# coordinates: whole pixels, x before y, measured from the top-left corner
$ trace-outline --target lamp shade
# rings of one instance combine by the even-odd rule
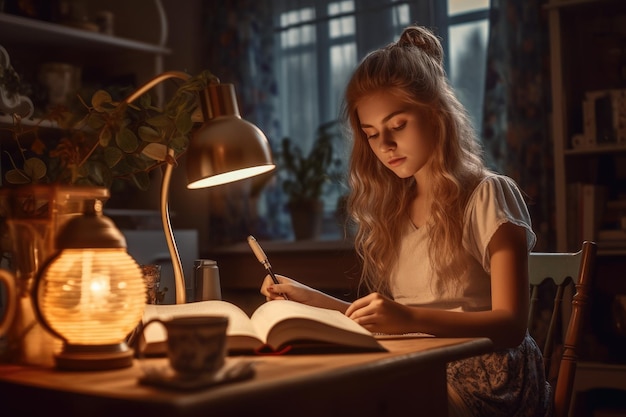
[[[36,310],[44,326],[64,342],[63,349],[55,358],[58,367],[66,369],[103,369],[124,367],[132,365],[132,352],[125,342],[125,338],[140,322],[146,302],[146,288],[140,268],[133,258],[127,253],[125,239],[112,221],[101,214],[101,204],[97,202],[93,211],[69,220],[57,238],[58,254],[52,258],[39,275],[35,287]]]
[[[260,129],[251,123],[241,118],[236,101],[234,86],[230,84],[210,84],[200,95],[200,102],[204,119],[204,123],[193,135],[188,148],[187,165],[188,188],[193,189],[215,186],[250,177],[270,171],[275,168],[268,140]]]

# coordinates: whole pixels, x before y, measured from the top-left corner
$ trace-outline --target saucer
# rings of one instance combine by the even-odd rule
[[[140,384],[149,385],[165,388],[181,390],[189,390],[202,389],[217,385],[225,384],[244,380],[252,378],[255,375],[254,362],[243,360],[237,361],[229,361],[220,369],[213,373],[194,375],[186,375],[177,373],[168,366],[164,367],[148,367],[144,368],[144,375],[138,379]]]

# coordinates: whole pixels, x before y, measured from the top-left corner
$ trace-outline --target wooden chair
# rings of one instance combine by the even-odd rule
[[[544,358],[544,366],[546,375],[552,384],[553,394],[554,417],[564,417],[568,415],[576,369],[577,353],[584,322],[587,318],[590,301],[593,271],[597,249],[595,242],[584,241],[580,251],[573,253],[546,253],[532,252],[529,257],[529,280],[531,288],[529,319],[529,328],[533,335],[533,326],[543,320],[536,321],[540,299],[540,285],[548,280],[552,280],[556,289],[545,336],[545,341],[540,344]],[[575,292],[570,303],[562,304],[564,294],[571,293],[571,287],[575,285]],[[563,328],[567,329],[562,338],[562,349],[555,350],[555,344],[561,340],[559,330]],[[551,361],[554,356],[558,362],[553,368]]]

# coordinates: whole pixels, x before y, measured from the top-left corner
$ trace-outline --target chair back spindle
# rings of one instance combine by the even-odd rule
[[[577,352],[584,323],[587,318],[590,301],[594,265],[598,246],[593,242],[585,241],[580,251],[573,253],[546,253],[532,252],[529,257],[530,306],[528,326],[538,343],[542,338],[542,334],[533,334],[536,324],[545,321],[539,310],[542,306],[541,285],[551,280],[555,288],[555,293],[549,313],[549,318],[545,332],[545,339],[540,344],[544,359],[544,367],[546,376],[552,384],[554,413],[554,417],[566,417],[569,411],[576,368]],[[558,339],[558,330],[566,327],[564,336]],[[570,301],[572,283],[576,291]],[[556,349],[558,342],[562,343],[562,348]],[[554,357],[558,364],[551,363]],[[558,365],[557,369],[553,371],[554,365]],[[562,303],[565,296],[566,302]]]

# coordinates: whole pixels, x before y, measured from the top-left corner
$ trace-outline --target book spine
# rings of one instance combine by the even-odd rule
[[[582,241],[588,240],[593,242],[595,239],[595,218],[596,214],[595,209],[595,186],[588,184],[584,184],[582,187],[581,201],[582,213]]]
[[[597,233],[602,223],[605,204],[605,187],[593,184],[582,184],[580,193],[581,201],[580,205],[581,209],[581,241],[588,240],[593,241],[597,240]]]
[[[586,147],[592,147],[596,145],[596,130],[595,107],[595,101],[596,97],[590,93],[587,93],[582,105],[583,107],[583,135],[584,139],[582,145]]]
[[[567,210],[566,214],[567,234],[567,244],[569,249],[580,247],[581,240],[580,231],[580,224],[582,224],[580,201],[580,193],[581,183],[570,183],[567,187]]]
[[[602,90],[586,92],[582,103],[583,117],[583,134],[573,140],[573,147],[593,147],[604,144],[626,144],[626,89],[613,89],[611,90]]]
[[[613,90],[611,94],[612,98],[613,110],[613,116],[614,128],[616,135],[616,142],[621,145],[626,145],[626,90],[623,89],[619,90]]]

